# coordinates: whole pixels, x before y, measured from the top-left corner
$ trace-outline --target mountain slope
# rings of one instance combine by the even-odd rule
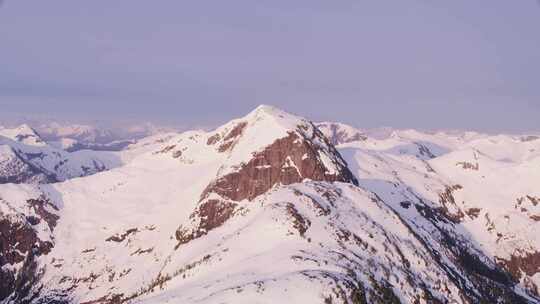
[[[528,236],[519,236],[520,226],[512,222],[506,228],[514,238],[502,243],[491,235],[509,236],[496,221],[494,232],[482,227],[485,212],[502,219],[516,203],[535,205],[537,194],[532,182],[520,187],[493,192],[491,180],[480,189],[473,186],[490,173],[495,178],[498,167],[488,160],[501,153],[499,145],[481,144],[419,134],[381,139],[368,138],[335,147],[314,124],[305,119],[268,106],[261,106],[243,118],[234,120],[211,132],[196,131],[158,135],[141,141],[120,155],[125,165],[93,175],[48,185],[0,185],[3,256],[18,257],[1,260],[2,291],[0,303],[274,303],[278,302],[351,303],[537,303],[537,271],[497,251],[525,249],[515,238],[533,238],[538,222],[522,222],[533,228]],[[533,181],[538,165],[531,140],[527,145],[507,152],[514,161],[527,161],[511,166],[521,180]],[[502,204],[515,193],[523,193],[511,208]],[[466,150],[482,146],[485,154],[467,154]],[[520,216],[530,216],[537,210],[529,206]],[[494,197],[498,208],[489,206]],[[533,241],[527,249],[539,248]]]
[[[364,132],[353,127],[345,124],[332,122],[322,122],[316,124],[317,128],[328,138],[333,145],[357,141],[367,140],[367,136]]]
[[[0,183],[48,183],[62,181],[76,177],[86,176],[118,166],[122,163],[120,155],[110,152],[86,151],[80,151],[72,153],[52,147],[42,140],[38,134],[32,129],[24,125],[14,129],[0,129]]]
[[[419,138],[432,143],[412,153],[403,148],[402,139],[391,138],[381,141],[347,143],[340,146],[339,150],[344,155],[353,171],[358,178],[360,186],[368,188],[374,191],[404,217],[409,217],[411,207],[419,203],[430,202],[431,207],[441,211],[450,222],[446,230],[461,234],[467,241],[467,250],[483,252],[489,261],[510,273],[513,281],[518,282],[531,294],[538,295],[538,287],[540,283],[540,263],[536,260],[540,246],[538,235],[538,212],[535,203],[539,193],[535,183],[539,177],[540,141],[523,141],[519,137],[505,136],[479,136],[466,140],[461,137],[447,136],[443,142],[440,135],[417,134],[410,140],[417,145]],[[434,141],[445,148],[435,152],[432,147]],[[420,221],[413,219],[415,225]]]

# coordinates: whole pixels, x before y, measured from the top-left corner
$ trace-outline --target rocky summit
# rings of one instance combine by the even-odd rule
[[[260,106],[246,116],[231,121],[212,131],[164,132],[133,141],[112,152],[99,149],[66,149],[50,144],[29,126],[0,130],[0,303],[114,304],[123,303],[155,304],[160,303],[465,303],[540,303],[540,138],[533,135],[490,135],[472,132],[424,132],[413,130],[364,131],[339,123],[316,123],[270,106]]]

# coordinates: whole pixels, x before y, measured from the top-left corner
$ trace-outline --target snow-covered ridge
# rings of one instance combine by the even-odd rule
[[[0,135],[13,140],[23,142],[29,145],[41,145],[48,144],[57,148],[72,152],[83,150],[108,151],[119,151],[124,149],[131,144],[142,138],[162,133],[178,130],[178,127],[173,127],[157,126],[149,122],[143,123],[115,122],[114,124],[103,122],[94,122],[94,124],[83,124],[51,121],[29,120],[20,125],[5,127],[0,126]]]
[[[113,168],[122,165],[121,155],[119,153],[84,150],[71,153],[63,149],[52,146],[42,140],[38,133],[27,125],[23,125],[12,129],[0,129],[0,183],[46,183],[62,181],[73,178],[84,176]]]
[[[75,140],[83,144],[91,144],[102,145],[117,141],[131,140],[153,135],[163,132],[162,128],[157,127],[149,123],[137,125],[131,125],[113,128],[112,127],[108,128],[91,125],[77,124],[72,124],[53,122],[37,124],[36,128],[46,141],[59,141],[63,139],[68,139]]]
[[[369,136],[333,146],[309,120],[269,106],[261,106],[244,117],[232,121],[210,132],[196,131],[157,134],[144,139],[115,154],[122,162],[118,167],[95,174],[49,185],[0,185],[0,223],[42,245],[43,250],[31,254],[31,246],[20,247],[28,263],[3,263],[1,270],[9,278],[14,273],[34,274],[31,269],[43,270],[43,277],[29,275],[29,289],[13,289],[5,298],[0,292],[0,303],[17,303],[33,294],[38,301],[64,303],[265,303],[288,302],[305,303],[537,303],[540,272],[538,268],[540,195],[536,181],[540,180],[540,140],[515,136],[493,136],[470,133],[428,133],[409,130],[388,132],[387,136]],[[24,223],[24,229],[15,230],[13,223]],[[14,140],[3,148],[13,150]]]
[[[253,153],[261,152],[265,148],[273,144],[276,140],[284,138],[292,134],[296,134],[301,138],[307,138],[315,145],[319,147],[323,147],[328,145],[321,136],[316,136],[316,127],[309,121],[304,118],[291,114],[271,106],[265,105],[261,105],[243,118],[233,120],[211,133],[209,138],[219,138],[222,144],[230,145],[229,149],[224,149],[227,154],[227,158],[220,170],[220,175],[225,175],[235,170],[239,165],[247,163],[253,157]],[[235,136],[226,137],[236,128],[241,134]],[[320,156],[324,159],[330,158],[327,149],[323,149],[324,153]],[[326,164],[330,170],[336,170],[335,165],[328,161]]]
[[[333,122],[321,122],[316,124],[317,126],[330,141],[334,145],[346,143],[356,141],[366,140],[367,136],[365,132],[346,124]]]
[[[4,137],[12,140],[18,142],[28,145],[37,146],[45,146],[46,144],[37,133],[36,131],[26,124],[23,124],[18,127],[14,128],[6,128],[0,127],[0,137]]]

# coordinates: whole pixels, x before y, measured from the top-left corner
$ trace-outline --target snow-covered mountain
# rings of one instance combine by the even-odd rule
[[[246,116],[232,121],[210,132],[198,131],[159,134],[144,139],[115,154],[122,162],[110,170],[53,184],[0,184],[0,303],[427,303],[539,303],[540,267],[540,188],[540,139],[526,136],[491,136],[473,133],[426,133],[414,131],[393,131],[378,137],[340,124],[318,124],[269,106],[260,106]],[[24,144],[10,137],[8,147]]]
[[[110,152],[80,151],[72,153],[54,147],[46,143],[33,129],[26,125],[21,126],[13,129],[4,128],[0,129],[0,183],[48,183],[68,180],[75,177],[79,177],[89,175],[121,165],[121,156],[116,153]]]
[[[342,123],[328,122],[323,122],[321,123],[317,123],[316,125],[330,141],[334,145],[357,141],[367,140],[367,135],[365,131],[362,131],[351,126]]]
[[[36,130],[44,141],[55,147],[71,152],[83,150],[106,151],[120,151],[142,138],[173,130],[170,128],[158,127],[150,123],[146,123],[137,125],[127,125],[112,127],[101,127],[90,125],[60,123],[54,122],[36,123]]]
[[[1,136],[7,139],[27,145],[41,147],[46,145],[42,138],[38,135],[36,131],[26,124],[24,124],[14,128],[10,128],[0,127],[0,136]]]
[[[107,143],[117,139],[111,130],[102,129],[94,126],[75,124],[62,124],[55,122],[41,124],[36,128],[39,132],[46,140],[51,141],[58,140],[64,138],[68,138],[84,142],[89,142],[99,144]]]

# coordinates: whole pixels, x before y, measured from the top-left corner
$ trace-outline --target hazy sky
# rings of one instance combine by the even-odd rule
[[[4,117],[18,113],[51,115],[60,117],[151,120],[182,124],[208,124],[219,123],[248,112],[259,103],[272,104],[316,120],[340,120],[361,127],[391,126],[434,129],[447,128],[474,129],[488,131],[523,131],[540,130],[540,4],[535,0],[463,0],[441,1],[419,0],[274,0],[180,1],[99,0],[85,1],[61,0],[6,0],[0,6],[0,112]]]

